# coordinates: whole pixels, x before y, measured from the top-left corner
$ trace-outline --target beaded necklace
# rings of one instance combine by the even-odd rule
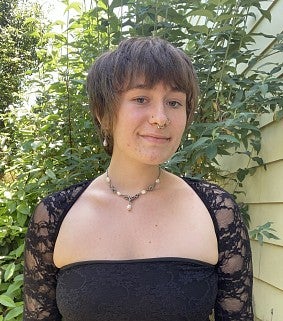
[[[159,171],[157,179],[155,180],[153,184],[151,184],[146,188],[142,190],[134,195],[130,196],[132,195],[123,194],[122,192],[118,191],[116,187],[113,185],[109,176],[108,169],[106,171],[106,180],[108,183],[109,187],[112,191],[114,193],[118,196],[123,198],[128,201],[127,210],[130,211],[131,211],[133,206],[133,202],[137,199],[142,195],[146,194],[146,193],[154,190],[156,186],[156,185],[160,183],[160,177],[161,171],[159,167]]]

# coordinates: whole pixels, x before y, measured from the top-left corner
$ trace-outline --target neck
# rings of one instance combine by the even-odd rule
[[[130,195],[136,193],[145,188],[149,185],[154,183],[157,178],[159,174],[159,165],[132,164],[118,163],[112,159],[109,166],[108,173],[114,186],[122,192]]]

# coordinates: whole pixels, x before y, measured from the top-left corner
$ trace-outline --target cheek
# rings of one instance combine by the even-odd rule
[[[168,115],[167,113],[168,118],[177,123],[181,124],[186,123],[187,119],[187,112],[185,108],[184,107],[180,107],[178,108],[173,108],[168,110]]]
[[[140,112],[138,111],[136,111],[130,108],[126,109],[126,108],[120,112],[119,117],[117,122],[117,126],[119,129],[119,131],[124,131],[126,132],[134,129],[136,127],[135,126],[139,125],[141,121],[143,118]]]
[[[176,124],[175,130],[176,136],[175,136],[176,138],[176,142],[174,142],[178,145],[179,145],[181,141],[186,128],[186,122],[181,122],[183,123]]]
[[[176,131],[180,133],[181,136],[183,134],[187,124],[187,120],[185,112],[183,116],[184,117],[179,117],[175,119],[175,125]]]

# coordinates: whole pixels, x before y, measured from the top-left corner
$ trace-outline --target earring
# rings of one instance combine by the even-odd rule
[[[105,137],[103,141],[103,146],[106,147],[108,146],[108,143],[106,137]]]

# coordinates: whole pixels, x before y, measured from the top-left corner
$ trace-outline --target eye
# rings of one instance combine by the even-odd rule
[[[175,100],[171,100],[167,102],[168,106],[169,106],[173,108],[177,108],[183,105],[179,102]]]
[[[138,98],[134,98],[134,101],[138,103],[139,104],[145,104],[147,101],[148,100],[144,97],[136,97]]]

